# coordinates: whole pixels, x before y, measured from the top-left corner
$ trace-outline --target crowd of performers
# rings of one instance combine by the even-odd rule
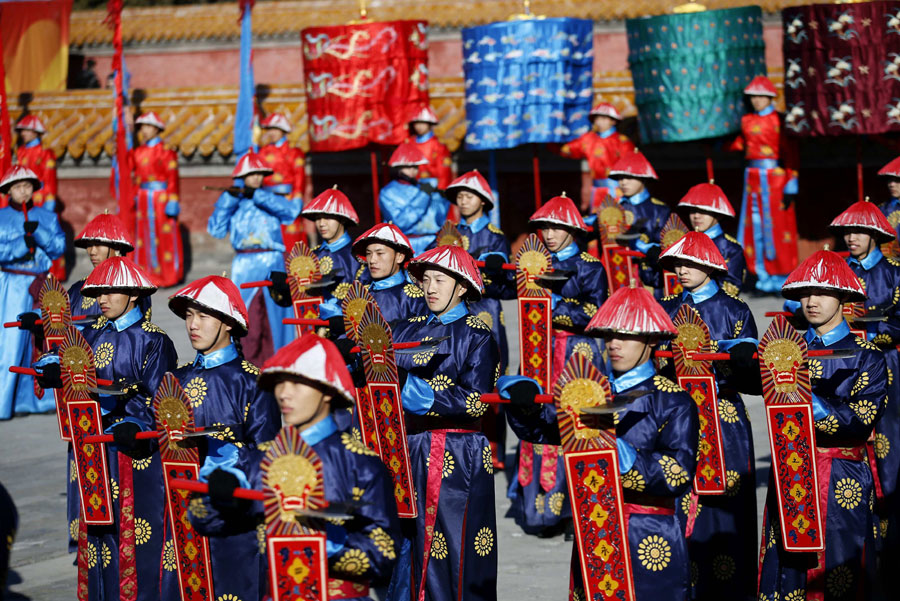
[[[513,517],[525,531],[547,537],[567,530],[572,520],[556,407],[536,402],[577,353],[607,377],[620,410],[604,425],[614,433],[636,599],[870,599],[886,592],[900,548],[900,501],[896,492],[900,443],[900,264],[883,245],[897,239],[900,158],[883,168],[892,198],[882,205],[858,201],[834,219],[831,231],[845,242],[849,256],[822,249],[797,265],[792,194],[796,175],[785,162],[771,83],[758,77],[746,91],[756,112],[746,115],[737,148],[749,159],[737,241],[720,224],[738,216],[717,185],[700,182],[677,205],[691,232],[662,249],[661,232],[673,211],[647,189],[658,177],[647,159],[614,129],[620,117],[609,104],[594,108],[594,131],[556,150],[564,156],[587,158],[594,175],[594,209],[611,196],[628,217],[631,246],[643,256],[631,282],[612,291],[604,264],[586,250],[597,230],[565,193],[548,201],[529,218],[561,276],[540,282],[550,292],[553,328],[551,381],[544,386],[525,376],[508,375],[507,333],[500,301],[517,296],[508,240],[487,216],[498,200],[477,170],[451,179],[448,155],[433,138],[431,110],[415,116],[415,139],[395,150],[390,162],[395,178],[380,192],[383,221],[353,240],[347,231],[360,223],[350,200],[335,186],[301,206],[303,155],[284,146],[288,122],[276,114],[262,124],[273,133],[263,148],[239,160],[232,176],[243,183],[222,193],[207,224],[210,235],[230,239],[235,251],[230,278],[210,275],[189,283],[168,296],[168,308],[181,319],[196,357],[179,366],[172,338],[152,322],[150,296],[182,278],[183,262],[177,250],[178,183],[174,157],[159,140],[165,124],[153,113],[138,118],[146,142],[133,151],[138,190],[133,216],[97,215],[74,240],[94,265],[89,276],[68,288],[73,318],[94,353],[97,375],[114,385],[97,393],[104,427],[113,437],[108,456],[115,520],[111,526],[84,525],[70,444],[68,514],[71,549],[77,552],[83,599],[180,599],[176,568],[176,538],[165,517],[164,478],[157,442],[137,435],[155,425],[152,397],[170,371],[191,400],[196,428],[215,427],[227,435],[202,439],[199,476],[209,490],[190,499],[189,523],[209,540],[213,590],[206,598],[224,601],[264,599],[270,590],[263,503],[234,497],[236,488],[261,489],[264,457],[279,432],[295,432],[321,461],[324,499],[348,512],[344,519],[310,521],[327,535],[328,599],[497,599],[498,552],[493,473],[500,464],[484,431],[491,410],[481,396],[497,391],[508,403],[504,416],[520,439],[509,489]],[[740,293],[749,284],[748,272],[763,291],[780,291],[809,348],[843,352],[808,361],[815,429],[814,454],[825,550],[812,552],[786,551],[772,479],[763,524],[757,524],[752,430],[742,394],[761,394],[763,383],[756,354],[761,332]],[[22,326],[1,331],[0,418],[55,409],[52,390],[63,386],[56,353],[35,353],[36,291],[66,249],[55,212],[52,155],[26,154],[0,181],[9,205],[0,210],[0,311],[4,322],[18,320]],[[417,518],[398,518],[393,478],[360,437],[355,392],[366,376],[344,329],[341,302],[353,282],[365,284],[392,329],[394,343],[439,341],[422,352],[396,355]],[[676,383],[673,362],[654,356],[679,334],[673,321],[686,304],[704,320],[716,349],[729,354],[714,367],[727,480],[725,495],[700,497],[691,489],[698,463],[701,421],[695,401]],[[314,250],[323,279],[319,315],[329,326],[300,336],[281,320],[294,316],[283,256],[304,233],[301,218],[313,223],[321,244]],[[455,245],[436,237],[452,206],[459,215]],[[568,598],[585,599],[581,572],[574,557]],[[30,152],[43,129],[38,120],[20,122]],[[843,304],[862,303],[869,320],[847,324]],[[674,273],[683,291],[663,297],[663,269]],[[7,372],[8,366],[33,366],[36,376]],[[240,284],[262,280],[269,286],[241,289]]]

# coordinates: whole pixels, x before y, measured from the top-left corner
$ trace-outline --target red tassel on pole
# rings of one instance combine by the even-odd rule
[[[705,160],[707,175],[707,181],[714,181],[714,169],[712,157],[712,148],[711,144],[706,143],[704,147],[706,157]]]

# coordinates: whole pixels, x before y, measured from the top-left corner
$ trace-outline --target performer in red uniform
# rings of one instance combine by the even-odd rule
[[[160,287],[172,286],[183,280],[183,266],[182,243],[177,218],[180,211],[179,196],[179,183],[176,152],[166,148],[160,136],[166,126],[155,112],[147,112],[134,121],[139,126],[138,135],[145,142],[130,152],[130,162],[137,191],[135,198],[135,239],[137,246],[135,261],[150,272]]]
[[[35,206],[43,206],[52,212],[56,212],[57,183],[56,168],[56,156],[52,150],[42,146],[41,137],[46,131],[45,127],[39,118],[34,115],[27,115],[16,124],[15,128],[21,137],[23,143],[17,148],[16,155],[17,163],[29,169],[36,174],[43,186],[33,194],[32,201]],[[65,257],[61,256],[53,262],[50,272],[59,280],[66,280]]]
[[[453,177],[451,166],[452,161],[449,149],[439,141],[433,131],[433,127],[438,123],[437,116],[430,107],[424,107],[409,120],[409,127],[411,138],[406,141],[417,147],[428,160],[428,164],[419,166],[418,179],[436,178],[437,182],[437,188],[443,190],[449,185]]]
[[[609,170],[623,155],[634,150],[635,146],[628,137],[617,132],[617,125],[621,120],[621,116],[615,107],[608,103],[598,103],[589,113],[592,126],[591,131],[561,146],[551,145],[551,149],[555,150],[563,157],[586,160],[591,173],[592,183],[590,207],[594,210],[609,195],[617,196],[617,182],[609,177]],[[587,209],[588,205],[581,208]]]
[[[796,218],[793,203],[797,190],[796,151],[784,136],[782,116],[775,111],[773,100],[777,94],[774,85],[765,76],[756,76],[744,90],[744,94],[749,96],[754,112],[743,116],[741,126],[742,132],[730,146],[732,151],[744,151],[747,162],[745,170],[743,199],[737,239],[745,250],[749,271],[757,276],[756,289],[765,292],[778,292],[790,272],[796,267],[798,259]]]
[[[286,135],[292,131],[292,125],[282,113],[273,113],[261,121],[263,145],[258,152],[265,164],[274,171],[263,180],[263,189],[279,194],[302,209],[306,176],[305,171],[306,159],[302,149],[290,146]],[[298,217],[293,223],[282,226],[282,236],[286,249],[291,250],[297,241],[307,242],[308,238],[304,228],[304,220]]]

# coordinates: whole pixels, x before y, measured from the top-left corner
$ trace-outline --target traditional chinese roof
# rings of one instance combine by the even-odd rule
[[[203,4],[205,5],[126,8],[122,13],[123,39],[126,44],[155,44],[178,41],[221,40],[237,39],[240,33],[238,4]],[[462,27],[507,20],[510,16],[522,12],[521,0],[434,0],[427,2],[416,0],[368,0],[368,16],[374,20],[424,19],[433,27]],[[294,37],[304,27],[332,25],[349,22],[359,17],[359,0],[292,0],[272,2],[257,1],[253,10],[253,30],[255,35],[262,38]],[[669,13],[673,3],[662,0],[634,0],[630,2],[611,2],[604,0],[561,1],[557,0],[531,0],[531,13],[551,17],[576,17],[607,21]],[[107,10],[73,11],[70,23],[70,43],[74,46],[112,45],[112,31],[103,23]],[[754,3],[761,6],[764,12],[775,13],[786,7],[806,4],[806,0],[761,0]],[[703,3],[709,10],[747,5],[746,0],[709,0]]]

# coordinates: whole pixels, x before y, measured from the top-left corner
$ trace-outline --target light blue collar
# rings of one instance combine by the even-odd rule
[[[161,137],[157,136],[145,142],[145,146],[149,147],[153,147],[160,144],[162,142]]]
[[[308,428],[301,432],[301,436],[308,445],[314,446],[337,431],[337,425],[332,416],[330,414],[321,421]]]
[[[36,137],[36,138],[29,142],[24,145],[27,148],[32,148],[37,146],[41,144],[41,140],[40,137]]]
[[[374,280],[371,286],[376,290],[382,290],[395,287],[396,286],[404,284],[406,281],[406,277],[405,273],[401,268],[397,272],[390,276],[379,280]]]
[[[429,317],[426,323],[430,323],[435,320],[439,321],[442,325],[447,325],[455,321],[468,314],[468,309],[465,302],[461,301],[451,309],[447,311],[440,316],[436,316],[433,312]]]
[[[486,227],[490,223],[490,219],[487,215],[483,215],[470,224],[465,222],[464,220],[461,220],[458,227],[468,228],[473,234],[476,234]]]
[[[352,241],[348,233],[345,231],[339,238],[332,242],[327,242],[323,243],[323,247],[333,253],[349,245]]]
[[[136,306],[130,311],[124,315],[118,318],[110,324],[119,332],[124,330],[138,322],[142,319],[143,315],[139,307]]]
[[[617,394],[634,387],[655,375],[656,371],[652,361],[648,360],[632,369],[618,376],[610,375],[609,380],[613,392]],[[607,371],[613,375],[612,368]]]
[[[810,344],[817,340],[826,346],[830,346],[850,334],[850,330],[849,326],[845,320],[842,320],[836,327],[822,336],[817,335],[814,328],[810,327],[805,334],[804,337],[807,343]]]
[[[608,138],[616,133],[616,127],[614,126],[601,133],[596,133],[599,137],[604,139]]]
[[[649,199],[650,197],[649,191],[645,188],[640,192],[630,197],[624,196],[620,199],[619,203],[626,202],[635,206],[640,204]]]
[[[766,116],[774,112],[775,112],[775,108],[774,104],[769,104],[766,108],[761,111],[757,111],[757,115],[762,116]]]
[[[234,344],[229,344],[228,346],[213,352],[205,354],[198,353],[194,362],[194,366],[200,367],[202,369],[211,369],[229,362],[235,359],[239,356],[236,348]]]
[[[716,223],[704,232],[709,238],[714,239],[722,235],[723,235],[723,230],[720,223]]]
[[[416,136],[415,141],[416,139],[416,142],[421,144],[431,139],[435,135],[433,131],[434,130],[431,130],[425,134],[421,136]]]
[[[567,246],[563,249],[555,253],[551,253],[551,256],[556,260],[561,262],[566,260],[578,254],[580,250],[577,244],[573,241]]]
[[[852,265],[854,264],[861,265],[864,270],[868,271],[876,265],[883,257],[883,255],[878,246],[875,246],[868,254],[865,258],[861,260],[861,261],[853,257],[848,258],[848,263]]]
[[[713,297],[720,289],[718,285],[714,280],[710,279],[708,283],[692,291],[685,290],[682,294],[682,300],[685,301],[690,297],[695,304],[701,303]]]

